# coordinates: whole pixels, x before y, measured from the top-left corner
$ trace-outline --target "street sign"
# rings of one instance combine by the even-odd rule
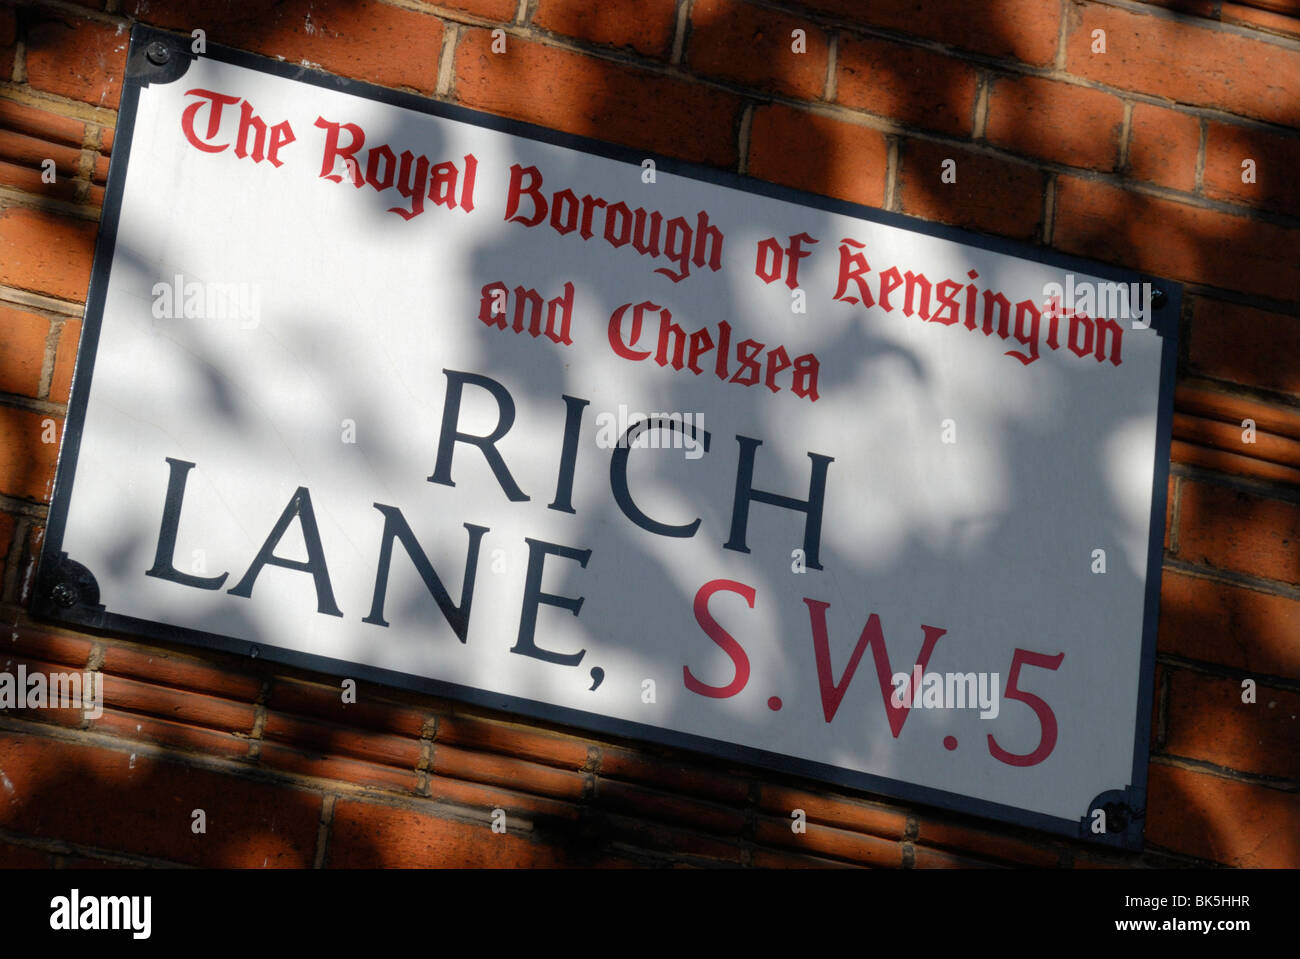
[[[59,621],[208,647],[427,692],[585,729],[660,742],[830,782],[1122,846],[1140,844],[1180,289],[1149,277],[514,122],[220,48],[195,57],[186,38],[135,28],[97,256],[34,608]],[[933,171],[936,197],[951,186],[956,169]]]

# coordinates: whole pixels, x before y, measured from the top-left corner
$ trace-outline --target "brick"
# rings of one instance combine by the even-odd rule
[[[815,823],[808,823],[806,833],[796,834],[791,829],[792,820],[788,816],[782,820],[758,816],[754,829],[754,839],[756,843],[791,849],[805,854],[824,856],[880,867],[901,868],[903,859],[901,843]]]
[[[51,494],[55,468],[63,426],[62,418],[40,413],[0,406],[0,494],[41,502],[48,502]],[[46,422],[53,423],[54,443],[43,442],[43,436],[47,435]]]
[[[430,94],[436,89],[444,25],[434,16],[371,0],[321,3],[317,0],[179,0],[161,5],[154,0],[132,0],[124,5],[129,15],[159,26],[188,31],[199,25],[207,31],[208,41],[243,48],[385,86],[409,88]]]
[[[1063,164],[1105,171],[1113,170],[1118,162],[1124,110],[1122,102],[1113,95],[1084,87],[1033,77],[1020,76],[1012,78],[996,78],[990,85],[985,137],[988,142],[1014,152],[1027,154]]]
[[[438,6],[453,10],[464,11],[487,19],[508,23],[513,19],[518,9],[517,0],[440,0]]]
[[[48,678],[56,674],[70,672],[62,669],[58,665],[45,660],[11,651],[6,644],[0,647],[0,671],[12,672],[20,668],[24,669],[29,676],[41,675],[47,677],[47,690],[51,689]],[[52,702],[60,697],[47,693],[47,701]],[[33,708],[48,708],[48,702],[47,706]],[[18,709],[27,708],[18,705]]]
[[[1216,582],[1166,568],[1160,580],[1160,636],[1157,643],[1158,650],[1186,658],[1262,674],[1300,680],[1300,648],[1294,640],[1300,633],[1300,600]]]
[[[729,836],[739,834],[746,822],[746,814],[742,811],[702,802],[670,793],[612,780],[598,779],[593,802],[598,807],[615,813],[685,825],[691,828]]]
[[[76,728],[83,726],[84,717],[82,702],[91,705],[94,701],[88,694],[83,673],[75,680],[67,676],[70,671],[58,664],[11,653],[6,648],[5,655],[0,656],[0,670],[14,675],[22,669],[28,677],[44,676],[44,704],[33,704],[31,708],[21,705],[12,709],[0,709],[0,715],[19,717],[30,721]],[[75,698],[65,698],[65,696],[80,696],[80,702]]]
[[[430,775],[426,794],[440,806],[480,809],[502,808],[512,816],[522,816],[535,822],[560,823],[573,823],[580,818],[578,805],[558,800],[436,775]]]
[[[78,194],[85,186],[84,181],[79,181],[67,176],[60,176],[52,183],[43,182],[40,168],[0,160],[0,184],[46,200],[56,200],[68,203],[80,203]]]
[[[1300,859],[1300,803],[1295,802],[1295,794],[1155,762],[1150,766],[1146,828],[1146,841],[1170,850],[1240,868],[1292,868]]]
[[[736,133],[740,110],[740,98],[717,90],[512,37],[504,54],[492,54],[488,30],[466,29],[458,41],[455,60],[455,99],[465,105],[561,130],[729,168],[737,162]]]
[[[72,380],[80,337],[82,321],[78,319],[70,319],[65,322],[59,335],[48,398],[51,402],[65,404],[69,401]]]
[[[660,759],[642,752],[612,747],[601,747],[598,772],[602,780],[621,779],[687,795],[701,797],[726,804],[739,805],[747,802],[750,789],[748,777],[730,774],[724,770],[683,763],[670,759]]]
[[[431,713],[426,711],[385,702],[375,695],[375,687],[362,683],[357,684],[357,702],[343,703],[340,686],[325,686],[277,677],[266,701],[269,708],[277,711],[320,718],[339,723],[419,738]]]
[[[50,854],[44,851],[28,847],[15,845],[7,842],[0,842],[0,868],[7,869],[48,869],[52,867]]]
[[[4,582],[7,569],[7,564],[16,528],[16,520],[13,515],[6,513],[0,513],[0,585]]]
[[[141,648],[109,644],[105,649],[101,669],[107,673],[131,678],[159,685],[197,691],[235,700],[253,702],[260,692],[262,680],[257,677],[227,669],[182,653],[156,648]]]
[[[1170,474],[1167,481],[1166,510],[1164,537],[1164,549],[1169,550],[1171,543],[1171,538],[1174,526],[1173,521],[1174,510],[1176,499],[1176,482],[1174,474]]]
[[[1118,858],[1102,853],[1097,853],[1080,849],[1073,854],[1072,867],[1076,869],[1092,870],[1097,869],[1106,869],[1111,870],[1132,868],[1133,864],[1130,860]]]
[[[1206,195],[1267,211],[1300,215],[1300,137],[1286,137],[1250,128],[1211,121],[1208,125],[1204,173],[1204,187]],[[1242,182],[1244,159],[1253,159],[1255,163],[1255,183]]]
[[[65,634],[23,624],[10,626],[6,624],[0,628],[0,641],[7,652],[38,658],[65,666],[81,669],[87,665],[94,644],[84,637]]]
[[[583,740],[552,735],[521,725],[501,723],[461,714],[438,718],[435,740],[435,744],[448,744],[469,749],[506,754],[520,758],[576,770],[585,767],[589,757],[589,747]]]
[[[30,709],[0,709],[0,716],[20,718],[28,722],[53,727],[60,727],[71,730],[80,730],[85,724],[83,711],[74,707],[56,708],[45,707]]]
[[[231,759],[244,759],[249,753],[249,740],[227,732],[219,732],[205,728],[105,707],[102,716],[91,721],[90,728],[122,739]]]
[[[901,839],[906,828],[907,815],[899,811],[773,785],[762,785],[760,789],[758,807],[765,811],[789,818],[794,809],[803,809],[809,821],[893,839]]]
[[[651,865],[644,859],[633,853],[618,855],[601,853],[592,863],[593,868],[606,869],[644,869]]]
[[[350,800],[339,800],[336,804],[329,837],[327,865],[334,868],[554,868],[584,864],[563,845],[534,842],[510,831],[494,835],[488,818],[476,823],[461,822],[440,818],[433,814]]]
[[[1276,6],[1280,12],[1254,8],[1273,5],[1257,1],[1255,6],[1228,2],[1222,3],[1219,18],[1224,22],[1259,28],[1293,36],[1300,36],[1300,9],[1295,6],[1293,0],[1284,0]]]
[[[1217,108],[1236,114],[1289,126],[1294,120],[1295,90],[1300,87],[1300,51],[1190,21],[1094,3],[1070,4],[1066,68],[1072,74],[1123,89],[1145,93],[1192,105]],[[1098,28],[1106,31],[1106,53],[1092,53],[1092,32]]]
[[[0,130],[9,131],[80,149],[85,135],[85,126],[81,121],[62,116],[39,107],[0,98]]]
[[[1060,850],[1056,845],[1043,841],[1035,842],[978,828],[923,818],[918,822],[917,847],[915,851],[918,857],[926,846],[936,846],[951,852],[972,854],[996,860],[1039,867],[1053,867],[1059,864]],[[927,854],[935,851],[924,849]]]
[[[908,139],[901,150],[898,180],[899,200],[902,212],[923,218],[1022,239],[1032,239],[1038,232],[1045,186],[1045,174],[1029,166],[963,150],[958,147]],[[943,160],[950,158],[956,160],[956,183],[943,183],[940,178]]]
[[[1300,247],[1300,231],[1170,200],[1132,193],[1104,183],[1061,175],[1057,180],[1053,245],[1067,251],[1172,278],[1288,300],[1300,300],[1300,271],[1295,270],[1291,251]]]
[[[1300,441],[1282,439],[1262,432],[1255,447],[1241,447],[1241,427],[1174,414],[1174,436],[1170,449],[1171,461],[1223,474],[1247,477],[1272,483],[1300,486],[1300,467],[1293,467],[1278,461],[1277,452],[1290,453],[1283,457],[1300,463]],[[1235,452],[1242,449],[1250,453]]]
[[[675,0],[554,0],[540,0],[531,20],[532,24],[543,29],[597,44],[628,48],[646,56],[664,59],[671,52],[677,16]]]
[[[1190,338],[1189,361],[1191,368],[1212,377],[1246,385],[1300,394],[1300,364],[1277,362],[1280,356],[1300,356],[1300,318],[1235,304],[1198,297],[1194,304]]]
[[[965,857],[939,850],[918,846],[913,849],[913,868],[920,869],[962,869],[995,868],[994,864]]]
[[[48,11],[42,9],[27,23],[26,44],[26,62],[28,82],[39,90],[82,101],[99,107],[117,109],[129,40],[129,31],[125,21],[111,24]]]
[[[1242,418],[1250,417],[1256,419],[1262,432],[1270,432],[1279,440],[1286,437],[1300,438],[1300,410],[1293,404],[1268,402],[1246,396],[1237,391],[1217,387],[1209,383],[1186,379],[1175,386],[1175,408],[1179,412],[1239,425]],[[1295,463],[1300,466],[1300,458]]]
[[[1204,761],[1243,772],[1281,777],[1296,780],[1300,779],[1300,753],[1294,746],[1300,739],[1300,694],[1257,684],[1255,703],[1244,703],[1242,682],[1176,669],[1170,669],[1170,694],[1166,712],[1167,730],[1166,751],[1173,755]]]
[[[1152,688],[1152,701],[1148,742],[1148,748],[1152,754],[1161,751],[1163,747],[1160,714],[1161,708],[1165,698],[1165,677],[1167,670],[1162,663],[1156,662],[1155,667]]]
[[[0,283],[49,295],[63,299],[84,302],[90,275],[95,239],[99,228],[96,223],[22,207],[10,207],[0,211]]]
[[[883,207],[885,200],[888,148],[887,140],[879,131],[822,115],[774,104],[755,109],[752,118],[747,171],[750,176],[871,207]]]
[[[601,813],[595,820],[600,836],[616,847],[630,846],[636,849],[671,855],[674,866],[702,864],[701,860],[712,860],[739,865],[742,857],[739,843],[731,839],[723,839],[636,818]]]
[[[43,316],[0,304],[0,391],[36,398],[39,389],[49,323]]]
[[[895,30],[995,57],[1019,60],[1032,65],[1047,65],[1055,59],[1060,21],[1059,4],[1037,0],[983,0],[976,9],[966,0],[873,0],[869,4],[858,0],[804,0],[803,6],[868,26]]]
[[[1179,558],[1191,563],[1274,579],[1300,585],[1300,505],[1260,496],[1250,492],[1184,478],[1180,500]]]
[[[1290,17],[1300,17],[1300,0],[1243,0],[1243,2],[1257,8],[1273,11]],[[1236,6],[1236,4],[1225,4],[1231,6]]]
[[[816,857],[759,848],[751,851],[750,864],[753,868],[774,869],[823,869],[830,868],[841,869],[854,868],[852,864]]]
[[[303,867],[311,864],[318,830],[322,797],[309,791],[258,782],[133,753],[16,734],[0,733],[0,764],[13,788],[8,790],[8,801],[0,804],[0,828],[43,839],[52,839],[214,868]],[[206,812],[207,834],[191,833],[192,811],[200,807]]]
[[[837,59],[836,102],[888,118],[900,124],[962,135],[970,135],[977,83],[976,71],[962,61],[923,49],[872,38],[861,38],[841,35]]]
[[[1173,419],[1173,439],[1169,452],[1174,463],[1191,465],[1226,476],[1242,476],[1277,484],[1300,485],[1300,466],[1290,466],[1287,461],[1300,464],[1300,441],[1270,434],[1261,423],[1253,443],[1246,444],[1248,424],[1217,421],[1175,412]]]
[[[17,28],[16,13],[11,7],[0,8],[0,78],[8,79],[12,76],[16,49]]]
[[[13,714],[35,722],[45,722],[77,729],[84,725],[86,717],[82,704],[93,709],[95,701],[86,684],[86,672],[73,671],[59,664],[17,655],[9,654],[0,659],[0,667],[10,674],[24,668],[29,677],[39,675],[45,677],[45,704],[35,704],[30,709],[23,706],[17,707]],[[78,697],[82,699],[64,697]]]
[[[430,772],[439,776],[503,787],[522,792],[562,799],[574,800],[582,798],[586,789],[587,778],[578,773],[495,754],[473,752],[452,747],[435,745],[430,765]]]
[[[419,776],[414,769],[403,770],[390,766],[343,757],[308,752],[273,743],[263,743],[258,759],[259,765],[300,775],[357,785],[414,794],[419,785]]]
[[[44,527],[42,523],[34,521],[29,524],[27,539],[20,558],[19,581],[19,600],[21,605],[26,606],[30,604],[38,559],[40,555],[43,541]],[[3,460],[3,448],[0,446],[0,464]],[[0,473],[4,469],[0,465]],[[0,431],[0,436],[5,435]]]
[[[414,770],[420,760],[423,747],[419,740],[313,720],[304,720],[274,712],[267,712],[262,734],[264,740],[276,740],[302,749],[329,755],[341,754],[376,763]]]
[[[1214,0],[1144,0],[1152,5],[1196,16],[1204,17],[1208,19],[1218,19],[1216,7],[1222,5]]]
[[[1133,105],[1127,171],[1130,177],[1191,194],[1196,188],[1196,170],[1200,146],[1200,119],[1183,113],[1144,103]]]
[[[81,152],[79,146],[71,146],[51,142],[43,137],[8,130],[0,129],[0,158],[15,164],[34,169],[39,176],[44,170],[44,164],[47,159],[54,161],[54,172],[57,179],[74,179],[78,175]]]
[[[251,733],[255,719],[255,709],[252,704],[236,702],[187,690],[183,691],[103,673],[103,692],[104,702],[122,710],[227,732]]]
[[[736,0],[695,0],[690,9],[690,25],[685,60],[693,72],[807,100],[822,99],[825,91],[829,46],[826,34],[810,21]],[[806,51],[794,53],[792,33],[795,29],[804,30]]]
[[[114,858],[100,858],[76,856],[74,857],[60,856],[55,858],[59,864],[55,868],[78,869],[140,869],[153,868],[153,866]]]
[[[1197,447],[1251,466],[1247,474],[1267,478],[1275,476],[1293,484],[1300,484],[1300,408],[1285,404],[1266,403],[1212,387],[1208,381],[1201,380],[1197,386],[1189,382],[1176,386],[1172,435],[1186,447]],[[1254,427],[1254,436],[1243,433],[1248,419]]]

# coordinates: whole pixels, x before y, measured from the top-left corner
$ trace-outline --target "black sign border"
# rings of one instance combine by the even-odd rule
[[[1090,814],[1072,820],[723,741],[441,681],[112,613],[99,604],[94,575],[61,551],[102,320],[141,88],[181,78],[193,60],[190,37],[135,23],[132,29],[114,143],[59,461],[31,603],[34,618],[186,646],[196,646],[336,676],[347,676],[592,732],[651,742],[894,799],[1035,829],[1097,844],[1136,851],[1143,843],[1157,631],[1182,284],[1009,239],[990,236],[805,192],[669,157],[653,156],[659,171],[898,228],[1117,282],[1147,282],[1164,293],[1164,304],[1149,320],[1162,343],[1141,659],[1130,782],[1093,798],[1087,810],[1106,810],[1107,832],[1095,835]],[[210,43],[205,58],[423,113],[640,166],[650,152],[565,133]]]

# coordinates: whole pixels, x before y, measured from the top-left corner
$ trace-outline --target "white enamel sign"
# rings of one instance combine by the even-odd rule
[[[238,54],[190,57],[184,44],[138,28],[36,608],[62,620],[214,647],[428,691],[584,728],[668,743],[862,789],[1130,846],[1140,836],[1178,289],[1141,287],[1134,275],[500,120]]]

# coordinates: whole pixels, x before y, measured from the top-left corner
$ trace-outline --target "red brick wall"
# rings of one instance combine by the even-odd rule
[[[223,0],[48,0],[0,10],[0,666],[91,669],[103,676],[107,707],[97,721],[55,711],[0,714],[0,864],[179,863],[220,866],[675,864],[944,866],[989,863],[1075,866],[1153,864],[1300,865],[1300,138],[1300,0],[1224,3],[1199,0],[807,0],[803,3],[702,0],[293,0],[278,3]],[[58,449],[41,432],[62,426],[100,212],[130,25],[135,20],[186,31],[201,26],[214,41],[460,104],[850,200],[1150,271],[1185,283],[1144,854],[1121,854],[634,743],[591,737],[423,697],[363,687],[358,705],[341,705],[336,678],[40,626],[25,613]],[[959,184],[940,183],[939,161],[957,159]],[[508,33],[505,55],[488,51],[494,27]],[[808,833],[791,833],[791,809],[807,811]],[[490,831],[492,809],[508,812],[507,834]],[[791,53],[791,30],[806,30],[807,53]],[[191,811],[205,809],[207,833],[191,833]],[[1242,159],[1256,160],[1257,183],[1241,182]],[[1242,680],[1257,681],[1256,703],[1241,703]],[[43,159],[54,159],[57,183],[41,183]],[[1244,418],[1256,421],[1257,443],[1242,442]],[[1095,29],[1105,30],[1107,53],[1091,52]]]

